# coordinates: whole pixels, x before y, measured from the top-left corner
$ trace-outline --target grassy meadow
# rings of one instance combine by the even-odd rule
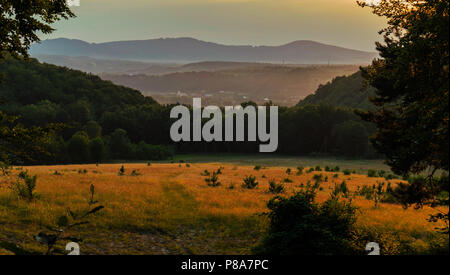
[[[314,175],[323,174],[324,179],[317,197],[318,202],[326,200],[334,186],[345,180],[350,191],[355,191],[365,185],[372,185],[387,179],[366,176],[368,167],[386,168],[380,161],[353,161],[318,159],[252,159],[247,156],[247,160],[224,156],[221,163],[208,162],[208,156],[181,156],[173,163],[124,163],[125,175],[118,174],[122,164],[15,167],[9,178],[3,178],[0,187],[0,241],[13,242],[26,249],[41,252],[46,250],[33,239],[33,235],[56,223],[57,218],[67,212],[67,208],[78,211],[87,208],[90,184],[95,185],[97,199],[105,208],[90,219],[90,224],[74,229],[72,234],[81,237],[80,249],[82,254],[251,254],[252,248],[261,241],[267,229],[266,204],[274,195],[268,192],[270,179],[284,184],[286,191],[282,196],[289,196],[309,181],[313,181]],[[352,200],[358,208],[357,228],[359,239],[355,239],[355,244],[364,252],[365,244],[373,241],[381,243],[382,254],[427,253],[436,245],[449,240],[435,232],[433,224],[426,221],[429,215],[436,213],[437,209],[425,208],[418,210],[412,208],[403,209],[401,205],[384,203],[375,208],[374,202],[356,195]],[[28,170],[30,174],[37,175],[36,199],[30,202],[22,200],[8,187],[8,180],[12,181],[21,170]],[[217,187],[208,187],[202,174],[206,170],[211,172],[223,167],[219,180],[221,185]],[[342,171],[348,169],[356,170],[356,174],[346,175],[342,172],[308,171],[309,167],[333,165],[335,161]],[[254,175],[259,183],[257,189],[242,189],[243,177]],[[301,165],[305,167],[302,174],[297,174],[297,167]],[[6,250],[0,249],[0,254],[8,254]],[[400,180],[389,180],[393,185]],[[256,164],[261,165],[261,169],[255,169]],[[289,175],[286,171],[288,167],[292,170]]]

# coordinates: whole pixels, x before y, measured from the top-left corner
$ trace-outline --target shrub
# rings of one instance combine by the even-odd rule
[[[337,166],[332,170],[335,172],[339,172],[340,171],[340,167],[338,166]]]
[[[350,175],[353,173],[349,170],[347,169],[343,171],[344,175]]]
[[[368,200],[372,200],[374,192],[373,186],[365,185],[359,190],[358,190],[357,194],[364,197]]]
[[[313,180],[318,183],[319,183],[323,182],[324,178],[323,179],[323,174],[316,174],[313,176]]]
[[[290,175],[292,171],[291,168],[287,168],[286,170],[286,174]]]
[[[13,189],[17,194],[19,198],[24,199],[28,201],[32,201],[35,197],[35,191],[37,179],[37,176],[35,175],[32,176],[28,175],[28,171],[21,171],[18,176],[16,181],[13,185]]]
[[[207,170],[205,170],[199,175],[204,176],[210,176],[210,172]]]
[[[302,175],[303,173],[304,167],[299,166],[298,168],[297,166],[297,175]]]
[[[123,165],[122,165],[120,169],[119,170],[118,175],[120,176],[124,176],[125,174],[125,169]]]
[[[261,170],[262,166],[261,168],[261,165],[256,165],[254,168],[254,170],[258,171]]]
[[[274,179],[269,182],[269,192],[273,194],[280,194],[285,192],[285,188],[283,184],[277,184]]]
[[[322,171],[322,169],[319,165],[315,167],[315,171]]]
[[[141,176],[142,174],[137,170],[132,170],[131,174],[129,175],[134,176]]]
[[[220,167],[217,171],[213,171],[213,173],[208,176],[205,180],[208,186],[213,187],[217,187],[221,185],[220,181],[219,183],[219,179],[218,175],[222,173],[221,172]]]
[[[377,184],[374,184],[373,188],[374,192],[373,200],[375,205],[374,204],[375,208],[377,208],[379,204],[382,200],[385,193],[383,189],[383,188],[385,184],[384,182],[377,182]]]
[[[224,167],[220,167],[217,171],[217,174],[220,175],[224,172],[222,172],[224,169]]]
[[[87,170],[85,169],[79,169],[78,172],[80,174],[87,174]]]
[[[242,187],[248,189],[252,189],[256,188],[259,184],[256,180],[256,177],[254,176],[246,176],[243,180],[243,182]]]
[[[317,187],[308,186],[305,190],[302,190],[290,198],[276,197],[270,200],[268,204],[269,211],[268,215],[270,222],[269,228],[267,236],[259,246],[254,249],[255,254],[280,255],[309,255],[350,254],[354,253],[351,245],[352,233],[356,219],[356,209],[349,202],[341,202],[336,199],[330,199],[322,204],[315,203],[315,199]]]
[[[377,171],[372,169],[369,169],[367,175],[369,177],[373,177],[371,178],[376,177],[378,176],[378,175]]]
[[[283,182],[286,183],[292,183],[293,181],[289,178],[287,177],[283,179]]]
[[[344,194],[342,195],[347,196],[349,194],[349,190],[347,185],[346,182],[347,181],[342,181],[342,183],[340,184],[335,184],[335,186],[332,192],[332,194],[335,196],[339,196],[337,195]]]

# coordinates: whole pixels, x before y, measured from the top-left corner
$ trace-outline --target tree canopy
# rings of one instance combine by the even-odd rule
[[[40,42],[38,33],[49,34],[55,30],[49,25],[61,19],[67,19],[75,16],[69,8],[66,0],[42,0],[38,1],[30,0],[0,0],[0,60],[4,58],[5,53],[15,56],[28,56],[28,50],[32,43]]]
[[[372,141],[375,148],[386,156],[387,162],[395,173],[406,175],[427,172],[427,177],[410,178],[409,183],[400,185],[395,193],[403,201],[405,206],[416,204],[416,207],[421,207],[425,204],[433,206],[442,205],[449,205],[449,135],[448,130],[449,124],[449,0],[381,0],[379,4],[371,6],[375,14],[388,18],[388,27],[382,30],[385,43],[376,43],[381,58],[373,61],[372,65],[362,69],[363,76],[371,86],[376,88],[376,96],[371,100],[378,108],[374,111],[360,113],[362,118],[376,124],[377,129]],[[439,213],[429,218],[433,223],[441,219],[447,225],[440,231],[449,234],[449,213]],[[440,170],[446,171],[439,178],[435,178],[435,173]],[[366,6],[365,2],[359,5]]]
[[[373,142],[375,148],[387,156],[387,162],[398,174],[417,173],[429,168],[449,170],[449,137],[448,133],[449,111],[449,0],[427,0],[423,1],[407,0],[382,0],[378,5],[372,6],[374,14],[388,18],[388,27],[381,31],[384,38],[384,43],[377,43],[377,48],[382,58],[374,61],[370,67],[362,68],[363,76],[370,85],[376,88],[376,96],[372,100],[378,110],[360,114],[364,119],[376,123],[377,129]]]

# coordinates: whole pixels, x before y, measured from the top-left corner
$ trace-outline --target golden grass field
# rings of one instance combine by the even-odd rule
[[[267,192],[270,178],[280,182],[288,176],[293,182],[284,184],[287,189],[285,197],[298,190],[300,184],[312,179],[313,175],[321,173],[328,177],[328,182],[321,183],[322,189],[318,194],[318,201],[326,200],[333,185],[345,180],[350,190],[355,191],[357,187],[386,180],[382,178],[369,178],[363,175],[337,173],[339,177],[333,178],[334,172],[314,172],[297,175],[293,166],[291,175],[286,175],[286,167],[265,167],[257,172],[253,166],[238,166],[234,164],[213,163],[193,164],[153,164],[149,166],[145,164],[124,164],[125,176],[118,175],[121,164],[42,166],[14,168],[12,178],[22,169],[38,176],[36,192],[39,197],[31,202],[20,200],[5,183],[0,185],[0,241],[14,242],[25,248],[37,251],[46,251],[32,237],[44,229],[46,225],[54,225],[58,217],[66,213],[68,207],[73,210],[86,209],[91,183],[96,187],[96,198],[105,208],[93,217],[90,224],[74,230],[74,234],[83,238],[80,248],[82,254],[250,254],[252,248],[261,240],[267,227],[267,219],[261,213],[267,211],[266,204],[273,195]],[[373,202],[357,196],[353,201],[358,208],[358,230],[369,232],[372,240],[360,240],[362,249],[365,241],[375,241],[382,244],[382,252],[386,254],[398,254],[400,246],[406,242],[418,253],[425,251],[435,242],[445,241],[434,232],[435,225],[426,221],[427,217],[438,210],[427,208],[417,210],[410,208],[405,210],[400,205],[382,204],[376,209]],[[222,185],[218,187],[208,187],[201,173],[205,170],[212,171],[224,167],[219,179]],[[259,183],[258,189],[250,190],[241,188],[243,178],[248,175],[255,175]],[[131,176],[133,170],[141,175]],[[9,253],[0,249],[0,254]],[[80,169],[87,173],[78,173]],[[61,175],[54,175],[55,170]]]

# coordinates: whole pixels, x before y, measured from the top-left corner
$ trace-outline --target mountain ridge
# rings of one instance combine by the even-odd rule
[[[56,55],[79,56],[88,56],[93,58],[155,61],[176,62],[191,62],[212,61],[255,62],[307,64],[368,64],[378,55],[375,53],[350,49],[333,45],[329,45],[309,40],[299,40],[277,46],[226,45],[204,41],[193,38],[184,37],[182,38],[163,38],[143,40],[116,41],[100,43],[91,43],[77,39],[60,38],[44,40],[39,44],[33,44],[30,50],[31,55]]]

